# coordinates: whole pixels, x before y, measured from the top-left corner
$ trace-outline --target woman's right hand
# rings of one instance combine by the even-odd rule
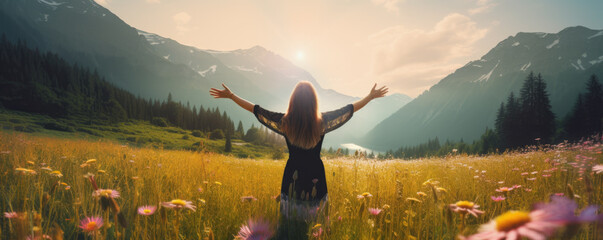
[[[230,98],[234,95],[228,87],[224,84],[222,84],[222,87],[224,87],[224,90],[213,88],[210,89],[210,95],[211,95],[215,98]]]
[[[368,96],[371,100],[377,98],[384,97],[386,93],[387,94],[388,90],[389,89],[385,86],[380,87],[382,88],[376,89],[377,84],[375,83]]]

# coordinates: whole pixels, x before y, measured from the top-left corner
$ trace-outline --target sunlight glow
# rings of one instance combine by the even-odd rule
[[[300,50],[300,51],[297,52],[296,57],[297,60],[302,60],[306,57],[305,56],[304,52]]]

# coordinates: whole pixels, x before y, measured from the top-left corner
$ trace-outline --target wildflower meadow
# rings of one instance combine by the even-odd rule
[[[42,137],[12,133],[0,133],[0,209],[3,214],[0,221],[1,239],[267,239],[274,235],[279,221],[280,184],[285,161],[241,159],[207,152],[182,151],[132,147],[108,141],[77,140]],[[534,147],[521,151],[483,156],[469,156],[452,153],[445,157],[414,160],[373,160],[361,156],[324,159],[329,191],[328,222],[311,222],[305,234],[312,239],[603,239],[600,207],[603,202],[603,146],[600,141],[585,141],[581,143]]]

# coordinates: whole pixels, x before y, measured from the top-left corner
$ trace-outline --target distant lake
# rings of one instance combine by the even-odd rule
[[[351,154],[353,155],[356,150],[360,151],[361,152],[365,152],[365,150],[367,154],[370,154],[372,152],[376,155],[383,152],[378,151],[363,147],[359,145],[352,143],[345,143],[340,145],[342,149],[346,149],[345,148],[349,149],[350,153]]]

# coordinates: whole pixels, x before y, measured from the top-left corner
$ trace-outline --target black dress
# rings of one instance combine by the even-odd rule
[[[289,150],[289,158],[287,161],[282,179],[280,207],[281,207],[281,217],[287,220],[295,220],[307,223],[317,221],[317,217],[320,215],[326,216],[328,196],[327,186],[324,166],[320,158],[320,154],[323,140],[325,134],[338,128],[347,122],[352,116],[354,111],[351,103],[337,110],[322,113],[322,132],[320,141],[312,149],[305,149],[292,145],[281,129],[281,120],[284,115],[283,113],[272,112],[262,108],[258,105],[254,105],[254,114],[263,125],[279,134],[284,136]],[[279,227],[279,235],[283,235],[283,231],[289,234],[296,231],[307,232],[307,228],[295,230],[289,229],[292,226],[282,226],[283,220]],[[277,237],[280,239],[294,239],[291,236],[287,237]]]

